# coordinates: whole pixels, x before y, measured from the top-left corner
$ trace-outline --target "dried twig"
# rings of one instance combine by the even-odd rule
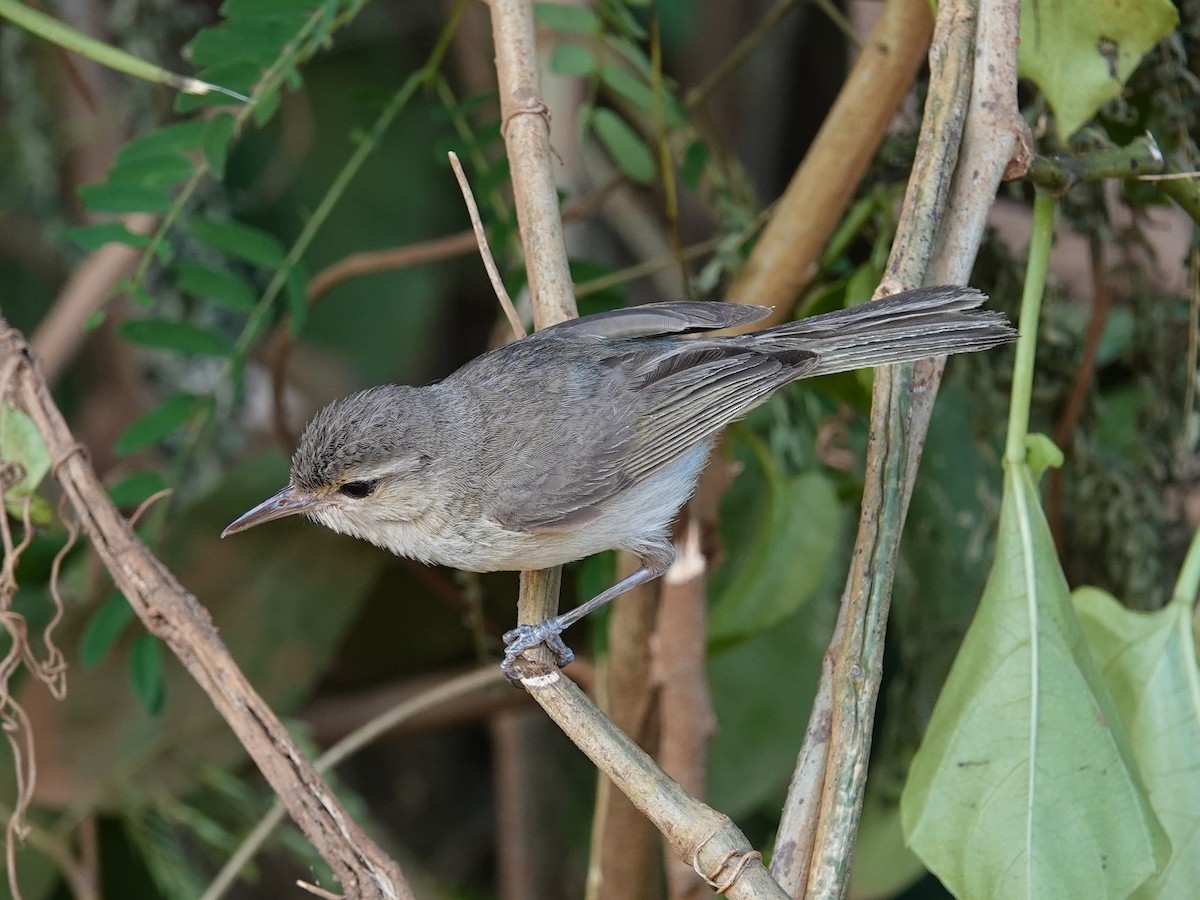
[[[700,548],[700,525],[693,517],[688,519],[677,559],[663,577],[658,625],[654,644],[654,681],[659,687],[659,703],[661,730],[659,761],[664,770],[696,797],[704,796],[707,784],[708,747],[717,725],[709,691],[707,675],[707,605],[706,594],[707,562]],[[709,888],[695,878],[689,864],[676,858],[667,860],[668,895],[674,900],[706,896]]]
[[[448,154],[453,170],[462,192],[480,254],[494,292],[512,328],[514,339],[519,340],[526,336],[525,331],[511,298],[508,294],[489,247],[485,230],[469,183],[456,153],[452,151]]]

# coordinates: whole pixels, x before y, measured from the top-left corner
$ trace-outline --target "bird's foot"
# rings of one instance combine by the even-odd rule
[[[520,625],[504,634],[503,639],[506,646],[504,660],[501,664],[502,670],[511,681],[520,680],[514,668],[515,660],[526,651],[543,644],[553,653],[557,665],[560,669],[573,661],[575,656],[572,650],[566,645],[561,636],[564,626],[558,618],[550,618],[534,625]]]

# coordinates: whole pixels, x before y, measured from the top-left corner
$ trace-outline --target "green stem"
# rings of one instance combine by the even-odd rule
[[[1017,465],[1025,462],[1033,379],[1034,360],[1040,311],[1047,273],[1057,201],[1053,196],[1039,189],[1035,197],[1026,275],[1018,325],[1019,333],[1016,349],[1009,419],[1004,458],[1007,465]]]
[[[0,0],[0,17],[46,41],[78,54],[100,65],[152,83],[163,84],[185,93],[202,95],[215,91],[248,103],[249,98],[225,88],[194,78],[177,74],[157,65],[141,59],[73,28],[53,17],[14,0]]]

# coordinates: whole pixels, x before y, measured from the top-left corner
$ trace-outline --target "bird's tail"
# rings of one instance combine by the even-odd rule
[[[796,341],[804,348],[819,354],[819,364],[806,377],[846,371],[866,367],[911,361],[937,355],[984,350],[1013,341],[1017,335],[1003,313],[978,308],[988,299],[985,294],[972,288],[959,286],[935,286],[910,290],[880,300],[774,327],[752,335],[756,343],[778,343],[781,350]]]

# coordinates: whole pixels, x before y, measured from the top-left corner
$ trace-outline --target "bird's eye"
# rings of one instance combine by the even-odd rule
[[[344,495],[356,499],[363,499],[370,495],[374,490],[379,482],[375,481],[353,481],[340,486],[339,491]]]

